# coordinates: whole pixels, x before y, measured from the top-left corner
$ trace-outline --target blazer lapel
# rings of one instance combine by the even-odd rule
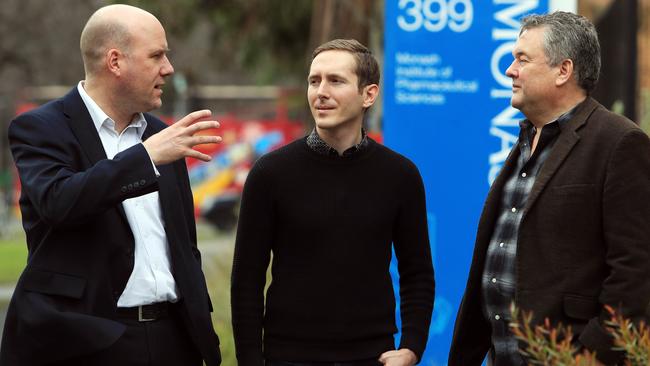
[[[158,131],[154,131],[154,128],[150,119],[149,119],[147,114],[144,114],[145,118],[146,121],[147,119],[147,126],[142,136],[142,141],[145,141],[151,136],[157,132],[160,132]]]
[[[174,211],[175,207],[174,206],[178,204],[178,198],[175,198],[173,194],[175,191],[177,186],[175,176],[174,168],[173,164],[167,164],[163,165],[157,166],[160,176],[158,177],[159,193],[161,204],[161,208],[163,212],[163,216],[166,218],[172,217],[169,215]]]
[[[587,98],[575,113],[575,114],[562,130],[549,156],[537,176],[534,184],[529,194],[524,215],[528,213],[547,184],[562,164],[580,138],[576,131],[586,123],[587,119],[592,112],[598,105],[591,97]]]
[[[89,160],[92,166],[99,161],[107,158],[106,154],[96,128],[88,111],[75,86],[63,99],[64,113],[68,118],[68,123],[71,129]]]
[[[516,164],[520,151],[518,142],[513,147],[510,153],[506,159],[501,170],[491,186],[485,201],[484,208],[479,221],[475,249],[476,253],[484,256],[493,231],[501,203],[501,199],[503,188],[507,180]]]
[[[104,148],[96,128],[88,111],[76,87],[74,87],[63,99],[63,112],[68,118],[68,123],[73,133],[76,137],[82,149],[85,153],[92,166],[98,162],[107,158]],[[128,221],[122,204],[116,206],[120,215],[128,226]]]

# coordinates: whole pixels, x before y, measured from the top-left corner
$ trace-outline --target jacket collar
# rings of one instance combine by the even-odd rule
[[[587,123],[589,117],[592,113],[600,104],[590,97],[588,97],[577,106],[573,115],[562,128],[554,147],[546,161],[537,176],[528,198],[524,215],[528,212],[548,183],[580,139],[578,131],[581,127]]]
[[[88,110],[75,86],[62,98],[63,108],[63,114],[67,117],[69,126],[77,138],[79,143],[92,164],[107,158],[106,154],[100,139],[99,135]],[[156,132],[153,127],[149,117],[146,113],[143,113],[144,117],[147,122],[147,126],[141,137],[143,141]]]

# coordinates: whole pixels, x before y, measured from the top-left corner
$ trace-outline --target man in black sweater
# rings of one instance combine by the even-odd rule
[[[354,40],[334,40],[319,46],[314,52],[308,80],[308,100],[316,125],[311,134],[260,158],[250,172],[243,193],[232,274],[232,311],[235,342],[239,366],[328,365],[364,366],[369,365],[409,366],[418,363],[426,345],[434,298],[434,278],[427,229],[424,187],[418,170],[413,162],[370,139],[362,128],[364,114],[378,96],[379,68],[376,60],[365,46]],[[395,351],[395,301],[389,268],[393,246],[399,263],[402,333],[400,346]],[[272,279],[264,302],[265,274],[273,252]]]

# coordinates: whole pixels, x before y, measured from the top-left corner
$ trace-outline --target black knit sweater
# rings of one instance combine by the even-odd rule
[[[240,366],[263,365],[263,359],[294,361],[349,361],[376,357],[394,347],[393,335],[396,331],[394,318],[395,302],[389,270],[392,243],[395,249],[400,276],[402,332],[400,348],[409,348],[420,358],[426,344],[434,297],[434,279],[427,230],[424,189],[417,167],[406,158],[371,140],[367,149],[348,158],[319,155],[310,149],[303,138],[260,158],[250,172],[246,182],[242,199],[232,275],[232,314],[237,357]],[[268,289],[265,306],[263,293],[272,251],[272,281]]]

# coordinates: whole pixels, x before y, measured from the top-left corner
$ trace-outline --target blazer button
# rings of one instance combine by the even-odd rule
[[[126,186],[122,186],[121,188],[121,192],[125,193],[127,192],[127,188]]]
[[[138,187],[139,189],[139,185],[140,186],[138,182],[134,182],[133,185],[133,187],[137,189]]]
[[[146,184],[146,180],[142,179],[142,181],[141,179],[139,183],[142,187],[143,186]]]
[[[132,184],[128,184],[127,188],[128,188],[129,191],[132,191],[133,189],[133,185]]]

